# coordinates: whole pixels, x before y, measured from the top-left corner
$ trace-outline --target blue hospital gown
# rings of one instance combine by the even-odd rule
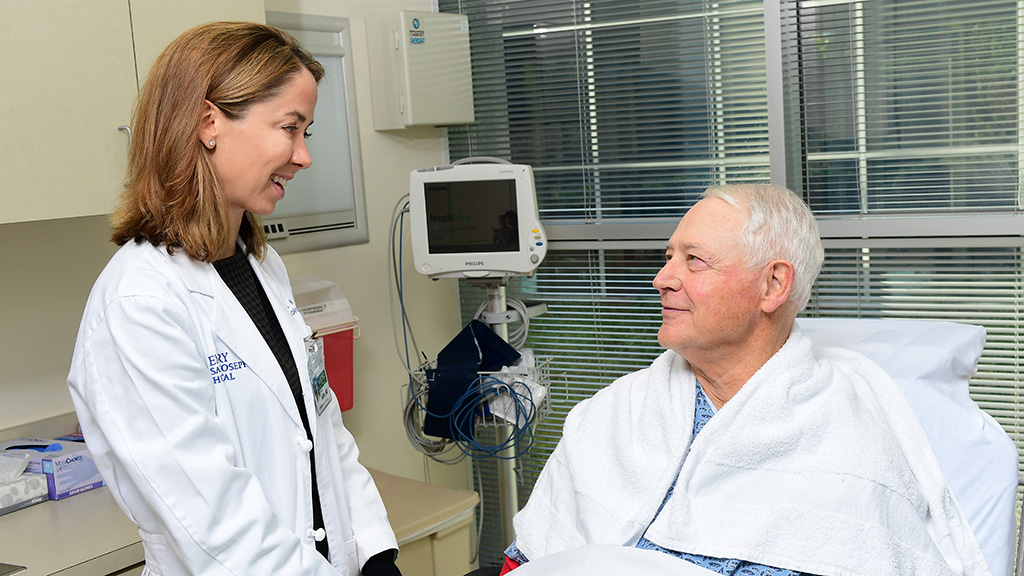
[[[675,551],[663,548],[642,537],[637,544],[637,548],[656,550],[685,560],[719,574],[730,576],[802,576],[802,573],[762,565],[736,559],[726,559]],[[693,429],[693,437],[697,435],[716,412],[715,408],[708,399],[701,386],[697,382],[696,387],[696,400]],[[529,560],[519,550],[513,542],[505,552],[507,556],[521,565]],[[673,493],[675,484],[669,489],[657,513],[659,513]]]

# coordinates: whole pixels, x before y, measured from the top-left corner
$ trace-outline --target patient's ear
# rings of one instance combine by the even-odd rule
[[[790,262],[783,260],[775,260],[767,265],[762,288],[761,308],[763,312],[771,314],[788,301],[793,288],[795,273],[794,267]]]

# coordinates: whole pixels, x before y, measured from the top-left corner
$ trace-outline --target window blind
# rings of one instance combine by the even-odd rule
[[[710,183],[725,181],[762,181],[768,178],[768,147],[762,3],[748,0],[719,2],[648,0],[643,2],[547,0],[500,2],[493,0],[441,0],[440,9],[468,14],[477,123],[448,131],[451,160],[474,156],[496,156],[533,166],[542,220],[596,220],[678,217]]]
[[[782,2],[783,24],[791,41],[785,50],[792,141],[800,137],[793,149],[801,154],[802,179],[808,202],[818,214],[970,212],[1018,208],[1019,137],[1018,120],[1021,98],[1019,80],[1020,23],[1017,2],[1004,0],[963,2],[926,0],[829,1]]]

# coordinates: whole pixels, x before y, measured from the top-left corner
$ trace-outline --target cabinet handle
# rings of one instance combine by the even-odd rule
[[[132,137],[131,130],[130,126],[126,125],[120,125],[117,127],[118,131],[124,132],[128,138],[128,146],[130,150],[132,142]],[[123,189],[129,187],[129,182],[126,180],[122,182]]]
[[[131,128],[127,125],[120,125],[116,128],[121,131],[127,134],[129,147],[131,146],[132,140]]]

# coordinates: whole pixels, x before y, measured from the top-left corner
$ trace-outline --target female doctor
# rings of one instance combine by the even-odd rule
[[[287,34],[272,27],[249,23],[212,23],[189,30],[169,45],[151,70],[133,116],[128,187],[113,218],[113,241],[121,246],[97,280],[85,307],[68,381],[84,436],[119,506],[138,527],[145,553],[145,575],[395,575],[397,544],[380,497],[368,472],[357,461],[358,452],[324,376],[322,356],[295,305],[283,261],[267,243],[257,216],[270,214],[297,172],[312,163],[304,141],[312,121],[323,68]]]

